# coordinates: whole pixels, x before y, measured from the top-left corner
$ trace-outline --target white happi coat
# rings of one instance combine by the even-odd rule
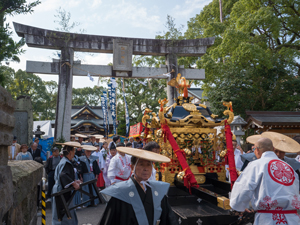
[[[100,151],[96,152],[96,151],[92,153],[93,156],[97,156],[99,160],[98,159],[98,163],[100,170],[104,170],[103,169],[105,165],[105,161],[104,161],[102,152]]]
[[[109,166],[107,174],[108,177],[111,181],[111,183],[115,183],[123,181],[115,178],[118,177],[123,179],[126,180],[130,177],[131,173],[131,169],[130,165],[131,165],[129,156],[125,154],[125,155],[123,158],[118,152],[111,160]]]
[[[231,193],[230,204],[231,208],[241,212],[248,208],[250,200],[255,211],[260,210],[278,210],[278,213],[256,213],[254,225],[266,225],[287,224],[289,225],[300,224],[300,219],[298,214],[284,214],[279,212],[282,210],[291,210],[300,209],[299,186],[299,181],[297,173],[293,170],[291,166],[279,159],[274,152],[268,151],[263,153],[260,159],[250,162],[246,168],[238,178],[234,185]]]

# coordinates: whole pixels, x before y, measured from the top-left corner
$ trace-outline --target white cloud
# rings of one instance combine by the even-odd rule
[[[93,0],[93,2],[91,6],[93,8],[97,7],[102,4],[102,0]]]
[[[173,8],[172,12],[173,11],[172,15],[174,15],[177,17],[184,17],[188,19],[195,16],[195,11],[196,9],[198,14],[199,13],[201,9],[202,10],[204,6],[209,4],[212,1],[210,0],[185,0],[185,3],[183,4],[177,5]]]
[[[36,7],[35,6],[34,11],[39,13],[40,12],[47,12],[52,11],[59,8],[60,7],[64,9],[66,9],[66,11],[69,11],[69,8],[73,8],[78,6],[81,3],[86,1],[82,0],[46,0],[42,0],[40,4]]]
[[[152,31],[157,31],[161,24],[160,17],[161,16],[149,13],[149,11],[146,7],[142,7],[141,4],[135,4],[131,2],[123,2],[117,5],[111,5],[111,11],[104,17],[104,21],[112,21],[120,25],[122,24],[125,25],[125,24],[130,25],[137,28],[143,28]]]

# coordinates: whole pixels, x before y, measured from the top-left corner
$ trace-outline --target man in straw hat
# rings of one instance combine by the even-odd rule
[[[84,144],[83,143],[84,138],[87,138],[87,136],[82,134],[77,134],[79,133],[75,134],[75,137],[78,137],[78,141],[80,144]]]
[[[85,151],[85,155],[80,157],[79,158],[82,165],[83,182],[86,182],[94,179],[98,179],[98,176],[100,172],[100,169],[98,163],[98,157],[96,156],[91,155],[93,151],[97,150],[97,147],[96,147],[89,145],[84,145],[82,146]],[[94,206],[98,204],[100,200],[96,199],[95,201],[94,199],[94,204],[93,206],[91,202],[86,203],[83,207]],[[88,200],[89,198],[89,196],[85,195],[83,195],[83,202]],[[89,192],[89,189],[87,185],[85,186],[83,186],[83,190],[87,192]],[[94,190],[93,191],[93,195],[96,196],[96,194]]]
[[[275,154],[276,154],[278,158],[286,162],[297,172],[298,176],[300,176],[300,163],[295,160],[294,158],[290,158],[284,155],[287,153],[297,153],[300,149],[300,145],[295,141],[289,137],[285,135],[275,132],[265,132],[260,135],[255,135],[249,136],[246,141],[252,144],[253,144],[262,137],[266,137],[272,140],[273,145],[275,150]],[[244,163],[242,170],[246,167],[248,163],[252,161],[257,159],[254,153],[249,153],[241,156]]]
[[[103,141],[104,136],[102,135],[94,135],[95,137],[96,142],[99,146],[100,149],[102,149]]]
[[[52,193],[56,193],[64,189],[68,188],[72,185],[76,191],[77,190],[80,189],[80,185],[81,181],[75,179],[75,173],[73,165],[71,161],[75,154],[75,147],[80,147],[80,144],[77,142],[68,142],[64,143],[55,143],[58,144],[64,145],[63,150],[63,156],[64,156],[56,167],[54,177],[55,183],[52,190]],[[62,221],[58,221],[57,208],[62,211],[63,207],[63,202],[56,202],[54,196],[52,199],[52,225],[77,225],[78,223],[77,217],[76,213],[74,209],[70,211],[72,218],[68,219],[66,215],[63,216]],[[71,197],[72,193],[68,192],[63,195],[67,203]],[[74,202],[70,204],[71,208]]]
[[[300,224],[300,219],[297,213],[297,209],[300,209],[299,184],[298,176],[290,165],[278,158],[274,152],[274,148],[271,139],[263,137],[255,142],[255,154],[258,159],[248,164],[247,168],[240,175],[234,185],[231,193],[230,204],[231,208],[239,212],[248,211],[249,201],[256,212],[254,225],[262,224],[264,225],[287,224]],[[273,140],[277,147],[282,145],[277,143]]]
[[[168,203],[166,195],[170,186],[168,183],[157,181],[152,181],[148,180],[150,177],[152,172],[153,162],[170,162],[170,159],[166,157],[156,153],[148,151],[125,147],[117,147],[118,152],[120,153],[132,155],[131,162],[131,168],[134,175],[129,180],[112,185],[100,192],[111,197],[107,204],[105,211],[99,224],[104,225],[112,224],[117,225],[129,224],[134,225],[164,225],[168,224],[177,225],[178,222],[171,208]]]

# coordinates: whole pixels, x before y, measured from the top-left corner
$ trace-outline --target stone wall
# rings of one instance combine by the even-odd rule
[[[3,218],[7,212],[11,207],[13,203],[13,192],[12,173],[10,167],[7,165],[8,161],[8,154],[7,147],[12,144],[13,136],[12,131],[14,127],[15,120],[13,114],[15,106],[15,102],[12,98],[10,94],[0,85],[0,200],[1,198],[0,205],[0,218],[3,222]]]
[[[13,180],[13,204],[9,211],[8,216],[7,224],[14,225],[35,225],[37,221],[37,186],[40,182],[42,178],[43,169],[43,165],[34,161],[30,160],[26,161],[16,161],[12,160],[7,163],[11,168]]]
[[[11,145],[13,138],[13,129],[15,124],[14,111],[16,103],[8,92],[0,85],[0,223],[7,225],[35,225],[37,220],[36,216],[37,214],[37,184],[41,181],[43,169],[42,165],[34,161],[8,161],[8,146]]]

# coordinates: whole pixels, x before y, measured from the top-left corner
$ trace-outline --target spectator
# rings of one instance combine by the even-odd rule
[[[124,139],[124,144],[126,147],[127,142],[128,144],[128,139],[126,139],[128,138]]]
[[[129,139],[129,143],[130,142],[132,146],[130,147],[135,148],[137,148],[137,144],[138,144],[136,141],[135,142],[133,137],[130,137]]]
[[[33,160],[32,155],[27,151],[28,147],[26,144],[22,144],[20,148],[21,150],[21,152],[16,156],[16,160]]]
[[[41,149],[38,149],[38,144],[35,142],[33,142],[28,150],[28,152],[30,152],[32,156],[32,157],[34,161],[36,157],[41,157]]]
[[[46,162],[45,167],[46,172],[48,177],[48,189],[46,197],[47,197],[47,201],[50,201],[51,199],[51,197],[52,189],[55,183],[54,178],[54,174],[56,167],[59,163],[62,157],[59,154],[59,149],[56,147],[55,146],[52,150],[52,156],[49,157]]]
[[[124,146],[132,148],[132,144],[133,143],[129,142]]]
[[[18,137],[14,136],[13,141],[11,146],[8,146],[8,159],[11,160],[15,160],[17,155],[21,152],[20,147],[21,147],[17,142],[17,138]]]
[[[39,137],[35,137],[34,142],[37,143],[38,147],[36,148],[40,149],[41,153],[42,151],[42,145],[39,144],[39,140],[40,142]]]
[[[141,147],[144,147],[143,143],[140,138],[141,137],[137,137],[136,140],[137,143],[141,145],[143,146]]]
[[[109,143],[108,148],[110,149],[112,145],[116,148],[117,144],[120,143],[120,137],[118,136],[114,136],[113,139],[113,141]]]

